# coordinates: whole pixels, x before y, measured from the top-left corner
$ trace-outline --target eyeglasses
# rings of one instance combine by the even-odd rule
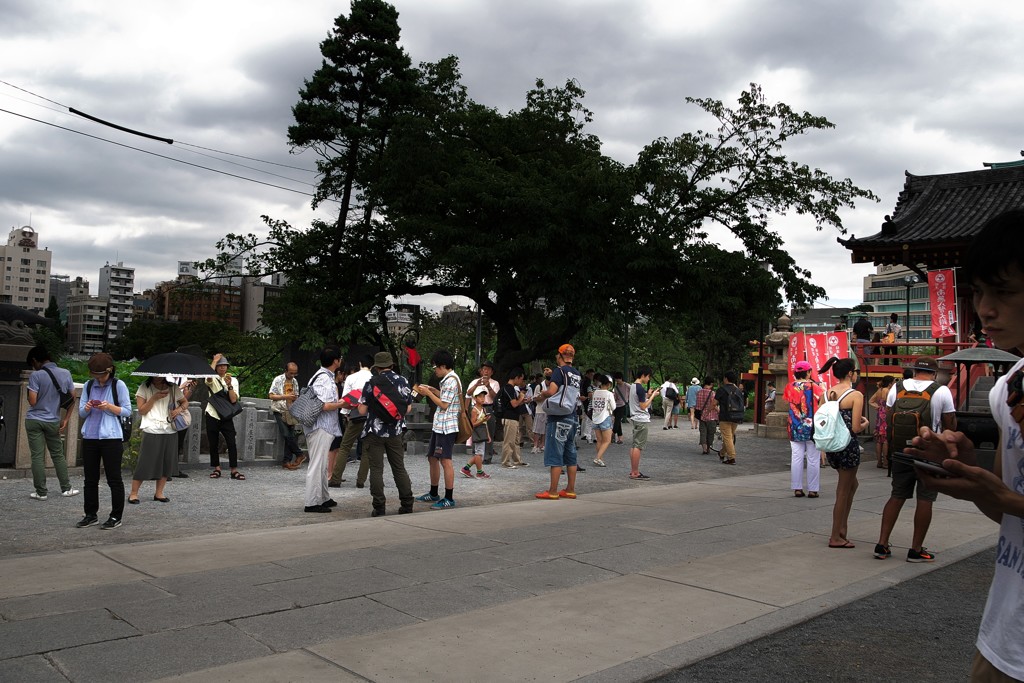
[[[1011,416],[1024,430],[1024,369],[1019,369],[1007,380],[1007,395],[1006,404],[1011,410]]]

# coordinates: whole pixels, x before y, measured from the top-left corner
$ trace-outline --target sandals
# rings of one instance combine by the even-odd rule
[[[220,478],[222,475],[222,471],[219,469],[215,469],[210,473],[209,477],[212,478]]]
[[[806,496],[802,489],[798,489],[794,490],[794,496],[797,497],[802,497]]]
[[[245,475],[237,471],[233,471],[230,475],[230,479],[242,481],[246,479]]]
[[[819,498],[819,493],[817,492],[812,491],[807,494],[808,499],[809,498]]]

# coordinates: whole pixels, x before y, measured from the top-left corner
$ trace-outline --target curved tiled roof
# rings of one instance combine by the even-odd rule
[[[1024,167],[1015,166],[938,175],[916,176],[907,172],[904,188],[900,194],[892,216],[887,216],[879,232],[868,237],[839,240],[840,244],[851,250],[853,262],[896,263],[910,264],[925,263],[932,268],[958,265],[963,252],[984,224],[993,217],[1011,208],[1024,207]]]

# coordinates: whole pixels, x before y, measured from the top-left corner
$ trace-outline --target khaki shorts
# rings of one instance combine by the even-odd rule
[[[649,430],[649,423],[639,423],[633,422],[632,443],[631,447],[636,449],[643,450],[646,446]]]

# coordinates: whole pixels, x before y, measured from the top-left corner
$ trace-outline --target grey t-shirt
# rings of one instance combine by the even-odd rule
[[[640,404],[647,400],[647,392],[643,385],[634,382],[631,386],[629,398],[630,420],[635,423],[650,423],[650,417],[649,408],[642,408]]]

